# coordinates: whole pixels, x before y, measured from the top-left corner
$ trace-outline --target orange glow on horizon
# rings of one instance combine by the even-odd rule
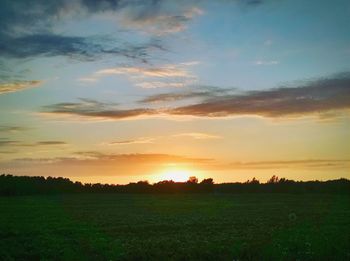
[[[160,174],[156,175],[156,180],[159,181],[168,180],[172,180],[176,182],[186,182],[189,178],[190,176],[194,176],[191,171],[190,171],[186,169],[174,168],[170,168],[161,172]]]

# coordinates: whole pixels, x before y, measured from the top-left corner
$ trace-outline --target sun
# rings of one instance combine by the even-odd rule
[[[159,178],[159,180],[172,180],[176,182],[186,182],[191,174],[189,170],[181,169],[167,169],[160,173]]]

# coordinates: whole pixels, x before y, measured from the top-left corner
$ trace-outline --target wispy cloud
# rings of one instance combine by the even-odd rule
[[[188,166],[199,164],[208,164],[212,159],[200,158],[193,158],[184,156],[167,154],[145,153],[147,154],[109,154],[96,151],[80,151],[66,157],[38,158],[19,158],[5,162],[0,162],[0,166],[2,170],[9,170],[14,174],[26,172],[27,175],[29,171],[35,175],[47,175],[45,166],[50,167],[50,175],[58,175],[62,176],[65,173],[70,176],[96,176],[96,173],[100,173],[104,176],[141,175],[148,175],[156,173],[162,170],[169,165]],[[74,168],[74,173],[67,172],[67,169],[71,169]]]
[[[0,140],[0,147],[11,146],[16,146],[20,144],[20,142],[15,140]]]
[[[11,58],[26,58],[42,56],[64,56],[81,60],[93,60],[98,58],[102,55],[118,55],[147,62],[151,48],[163,49],[159,40],[137,44],[109,38],[101,35],[85,36],[59,34],[55,28],[67,19],[73,20],[80,20],[95,15],[103,14],[107,16],[111,14],[119,21],[118,25],[122,30],[137,29],[154,33],[158,35],[180,31],[186,28],[186,23],[190,21],[193,17],[202,13],[196,2],[191,1],[178,5],[172,5],[168,0],[156,1],[125,1],[119,0],[97,1],[84,0],[58,1],[50,0],[44,1],[27,0],[29,1],[1,1],[0,6],[0,40],[0,57]]]
[[[0,154],[4,154],[4,155],[17,153],[17,151],[15,150],[2,150],[1,149]]]
[[[131,9],[126,9],[122,14],[120,18],[120,23],[125,27],[140,30],[155,35],[163,35],[167,34],[176,33],[185,30],[188,22],[194,18],[195,16],[202,15],[203,11],[199,8],[195,6],[187,6],[186,4],[179,10],[174,10],[164,9],[159,12],[140,13],[134,14],[135,10]]]
[[[145,104],[154,102],[183,100],[195,97],[199,97],[200,101],[188,105],[175,107],[143,108],[120,109],[105,103],[89,103],[83,100],[76,103],[61,103],[45,106],[43,112],[55,115],[59,114],[81,116],[93,118],[102,118],[115,120],[122,119],[140,117],[147,117],[161,115],[172,115],[204,117],[212,118],[245,115],[254,115],[273,118],[282,117],[297,117],[316,114],[317,115],[327,113],[336,117],[338,112],[343,111],[348,111],[350,108],[350,73],[347,72],[316,80],[301,82],[298,86],[273,88],[273,89],[235,93],[218,94],[215,90],[200,92],[176,93],[170,93],[151,96],[140,101]]]
[[[119,56],[129,60],[145,63],[149,62],[151,58],[151,53],[155,50],[164,50],[160,40],[155,38],[147,37],[140,41],[129,42],[116,37],[101,35],[75,34],[67,34],[61,33],[56,29],[68,19],[72,21],[80,21],[85,18],[100,14],[108,14],[112,13],[119,17],[126,9],[135,10],[135,19],[141,19],[142,13],[147,12],[150,17],[157,15],[152,10],[160,4],[156,2],[123,1],[119,0],[99,1],[82,0],[62,1],[53,1],[55,0],[41,1],[29,0],[27,1],[1,1],[0,6],[0,58],[7,61],[9,59],[34,59],[40,57],[62,56],[82,61],[93,61],[104,57]]]
[[[175,134],[174,137],[187,137],[195,139],[203,140],[210,139],[221,139],[221,136],[207,133],[195,132],[188,132],[190,133],[185,133]]]
[[[264,41],[263,45],[267,46],[271,46],[273,43],[274,42],[270,39],[266,39],[268,40]]]
[[[350,73],[342,73],[330,77],[312,81],[305,82],[296,87],[283,87],[261,91],[253,91],[242,94],[229,95],[222,97],[216,97],[210,98],[202,102],[196,104],[169,109],[169,114],[180,115],[184,115],[212,117],[221,117],[239,115],[255,115],[269,117],[303,116],[303,115],[314,114],[337,110],[346,110],[350,109]]]
[[[15,159],[15,161],[20,162],[27,162],[50,163],[88,163],[90,162],[94,164],[104,164],[107,162],[131,164],[134,163],[141,164],[169,164],[197,162],[198,163],[206,163],[212,161],[212,159],[204,158],[193,158],[184,156],[168,154],[146,153],[122,154],[112,154],[104,153],[97,151],[78,151],[67,157],[45,158],[23,158]]]
[[[17,126],[6,126],[2,125],[1,127],[0,125],[0,133],[4,133],[5,131],[5,133],[10,132],[8,133],[16,132],[20,132],[28,130],[28,128]]]
[[[1,139],[0,142],[0,147],[33,147],[48,146],[67,145],[68,145],[68,143],[61,141],[52,140],[44,141],[40,141],[31,143],[19,141],[20,140],[15,140]]]
[[[191,81],[172,82],[170,81],[152,81],[148,82],[138,82],[134,85],[145,89],[164,88],[180,88],[185,87],[193,82]]]
[[[185,70],[184,69],[174,65],[165,65],[161,67],[122,67],[112,68],[101,70],[96,72],[97,75],[106,75],[121,74],[132,75],[138,77],[155,77],[159,78],[176,77],[189,77],[189,73]]]
[[[97,82],[98,79],[93,77],[84,77],[77,79],[78,82],[85,83],[93,83]]]
[[[198,86],[198,88],[181,91],[176,92],[164,93],[152,95],[140,100],[139,103],[155,103],[170,102],[183,100],[200,99],[207,99],[215,97],[225,96],[232,93],[238,91],[233,88],[227,89],[229,88],[221,88],[209,86]]]
[[[99,78],[104,76],[115,75],[124,75],[130,79],[134,84],[136,86],[143,88],[174,88],[183,87],[187,85],[193,84],[198,78],[190,72],[189,67],[198,64],[197,62],[187,62],[189,63],[172,64],[168,64],[156,66],[152,66],[148,65],[144,66],[135,66],[119,67],[109,68],[103,69],[98,71],[88,78],[97,80]]]
[[[254,64],[257,65],[276,65],[280,63],[279,61],[275,60],[258,60],[254,61]]]
[[[344,159],[308,159],[304,160],[300,160],[270,161],[243,162],[234,162],[229,164],[224,168],[235,169],[286,169],[284,168],[293,169],[323,169],[327,168],[332,169],[345,169],[350,167],[350,160]]]
[[[62,141],[40,141],[38,142],[37,142],[33,145],[39,145],[37,146],[45,145],[43,146],[49,145],[47,146],[58,145],[67,145],[67,143]]]
[[[35,80],[33,81],[19,81],[8,83],[0,83],[0,95],[9,93],[16,92],[31,88],[39,86],[42,82],[42,81]]]
[[[155,138],[143,137],[141,138],[136,139],[122,140],[112,141],[105,144],[116,146],[114,145],[122,145],[139,144],[148,144],[153,143],[154,139]]]
[[[160,50],[162,49],[158,41],[150,41],[138,44],[134,44],[117,40],[109,37],[101,36],[86,37],[61,35],[50,33],[41,34],[18,36],[5,36],[7,37],[0,46],[0,57],[9,58],[34,58],[44,56],[48,57],[57,56],[65,56],[74,59],[84,61],[94,61],[102,57],[111,55],[118,56],[139,61],[143,63],[147,63],[150,57],[148,53],[155,49]]]
[[[64,173],[69,176],[96,176],[96,173],[101,173],[101,176],[122,176],[153,175],[162,171],[170,166],[180,166],[189,168],[194,167],[198,170],[214,171],[243,170],[277,170],[281,169],[308,170],[317,170],[348,169],[350,166],[350,159],[311,159],[289,160],[243,162],[233,161],[227,163],[208,158],[203,158],[189,157],[177,155],[149,153],[150,154],[110,154],[97,151],[80,151],[64,157],[40,158],[18,158],[10,161],[0,162],[1,169],[16,174],[24,174],[32,173],[32,175],[47,175],[47,170],[46,166],[50,168],[50,175],[64,175]],[[73,174],[68,172],[74,168]]]
[[[98,118],[118,120],[123,119],[145,116],[155,115],[159,113],[157,110],[153,109],[144,108],[128,109],[120,109],[115,105],[108,103],[104,103],[96,101],[87,100],[81,99],[80,102],[70,103],[61,103],[45,106],[43,113],[47,114],[56,115],[66,115],[88,117],[97,119]]]

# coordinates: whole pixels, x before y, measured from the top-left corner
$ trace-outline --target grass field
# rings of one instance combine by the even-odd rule
[[[155,195],[89,194],[66,195],[44,196],[0,197],[1,214],[0,219],[0,260],[238,260],[350,260],[350,197],[346,195],[306,194],[301,195],[285,194],[226,194]]]

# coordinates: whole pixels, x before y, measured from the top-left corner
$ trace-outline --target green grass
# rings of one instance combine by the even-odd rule
[[[83,194],[79,195],[9,197],[0,197],[0,260],[192,260],[350,260],[350,197],[345,195],[307,194],[300,195],[286,194],[252,194],[158,195]]]

